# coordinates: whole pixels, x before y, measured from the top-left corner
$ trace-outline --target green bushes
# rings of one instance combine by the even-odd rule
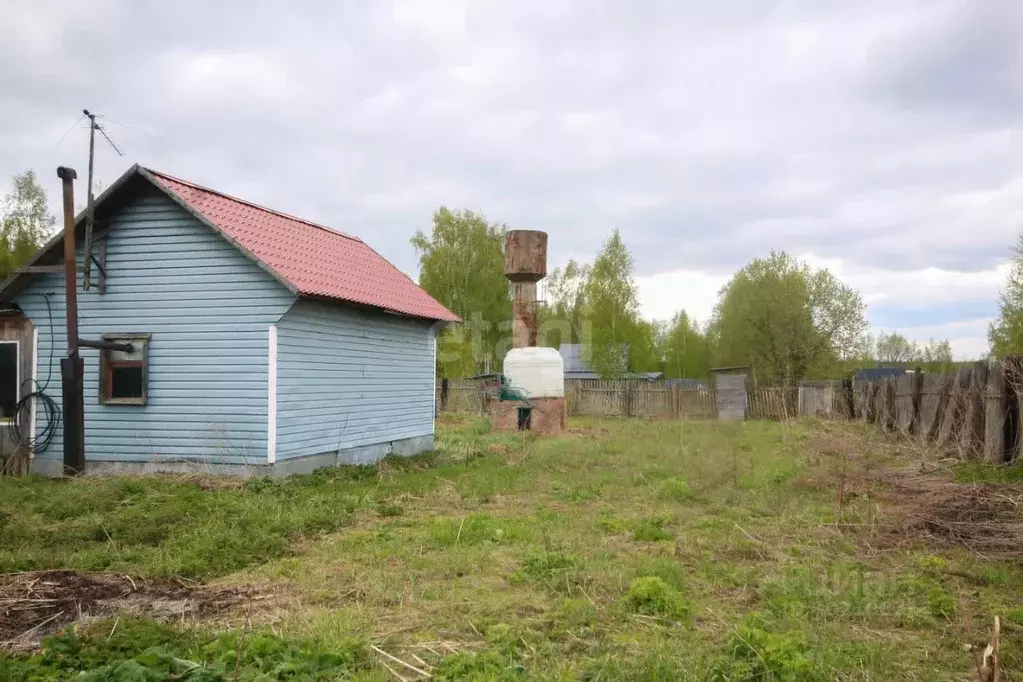
[[[673,620],[680,621],[688,619],[690,612],[690,606],[681,592],[676,588],[669,585],[659,577],[648,576],[636,578],[632,581],[623,599],[626,606],[632,611],[643,614],[662,617]]]
[[[320,680],[344,678],[372,664],[361,644],[353,643],[327,651],[310,641],[287,641],[266,632],[234,633],[218,636],[187,630],[180,630],[153,622],[121,618],[113,628],[109,622],[97,623],[79,634],[68,631],[64,634],[46,639],[42,652],[29,658],[0,656],[0,678],[8,682],[26,682],[73,679],[77,682],[145,682],[177,679],[189,682],[224,682],[228,680]]]
[[[829,678],[816,674],[813,653],[804,636],[797,632],[775,632],[768,630],[765,621],[757,617],[752,617],[731,631],[726,640],[723,653],[713,670],[710,678],[716,682],[791,681],[825,680]]]
[[[687,481],[677,478],[668,478],[662,481],[658,489],[658,497],[663,500],[677,502],[683,502],[692,499],[693,493],[690,485]]]

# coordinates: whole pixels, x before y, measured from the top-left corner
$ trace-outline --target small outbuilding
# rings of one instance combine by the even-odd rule
[[[84,215],[77,218],[80,337],[130,343],[132,352],[81,350],[85,365],[85,454],[87,471],[204,471],[245,475],[302,472],[326,465],[373,462],[389,454],[411,455],[434,447],[436,332],[459,319],[361,239],[135,165],[97,199],[89,283],[83,279]],[[31,374],[19,378],[14,397],[24,407],[9,418],[22,419],[19,430],[37,442],[29,462],[33,472],[58,476],[63,472],[61,434],[37,389],[60,405],[60,358],[66,354],[64,281],[53,266],[61,264],[63,235],[58,233],[21,271],[0,287],[0,303],[18,317],[18,344],[4,342],[23,355],[13,363]],[[11,409],[6,391],[3,410]],[[48,443],[40,435],[53,433]]]
[[[27,444],[20,444],[14,436],[18,410],[22,403],[23,386],[29,385],[23,379],[29,377],[34,366],[33,349],[34,331],[30,321],[18,310],[0,305],[0,475],[26,473],[30,455]]]

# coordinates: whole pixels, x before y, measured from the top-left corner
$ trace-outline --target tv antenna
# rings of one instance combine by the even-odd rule
[[[97,115],[84,108],[82,114],[90,120],[90,132],[87,187],[86,227],[83,278],[83,290],[89,290],[91,285],[91,268],[93,259],[92,248],[92,243],[94,224],[94,201],[93,188],[95,145],[95,135],[97,130],[117,154],[123,157],[123,152],[112,139],[103,126],[96,121]],[[97,263],[101,277],[101,291],[105,276],[104,267]]]

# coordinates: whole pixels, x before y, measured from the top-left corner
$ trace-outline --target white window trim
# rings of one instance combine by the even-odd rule
[[[31,387],[33,391],[38,391],[38,375],[39,355],[38,346],[39,332],[38,328],[33,328],[33,335],[32,342],[33,346],[32,383]],[[38,397],[33,397],[30,410],[31,417],[30,430],[30,436],[32,443],[36,443],[37,427],[37,409]],[[35,448],[32,447],[29,454],[30,459],[34,459],[35,455]]]
[[[267,464],[274,464],[276,460],[277,432],[277,362],[278,348],[277,325],[270,325],[268,340],[268,394],[267,433]]]
[[[15,348],[15,377],[16,381],[15,390],[15,405],[21,400],[21,378],[20,374],[21,364],[20,340],[0,340],[0,345],[14,344]],[[10,418],[0,418],[0,424],[5,425],[11,424],[13,420],[13,416]]]

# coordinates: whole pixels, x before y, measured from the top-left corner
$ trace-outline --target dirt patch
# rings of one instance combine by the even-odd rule
[[[890,461],[905,461],[911,455],[900,446],[881,439],[870,443],[839,430],[826,430],[811,437],[810,446],[817,454],[818,467],[791,482],[794,487],[817,491],[834,491],[838,508],[862,495],[882,503],[887,519],[878,528],[870,524],[870,544],[872,548],[892,549],[919,544],[938,549],[963,548],[985,558],[1010,560],[1023,558],[1023,484],[965,483],[955,481],[949,468],[950,460],[942,460],[938,453],[917,450],[914,464],[891,468]]]
[[[268,595],[253,587],[219,588],[176,581],[144,581],[126,575],[55,570],[51,571],[0,575],[0,649],[29,650],[35,648],[42,637],[58,632],[71,623],[97,618],[128,614],[175,620],[205,618],[229,611],[239,605],[267,599]]]
[[[885,531],[886,539],[894,544],[914,539],[923,539],[928,545],[944,547],[963,547],[986,558],[1014,559],[1023,558],[1023,485],[987,483],[979,484],[959,483],[936,474],[895,471],[886,476],[881,496],[890,504],[895,522]]]

